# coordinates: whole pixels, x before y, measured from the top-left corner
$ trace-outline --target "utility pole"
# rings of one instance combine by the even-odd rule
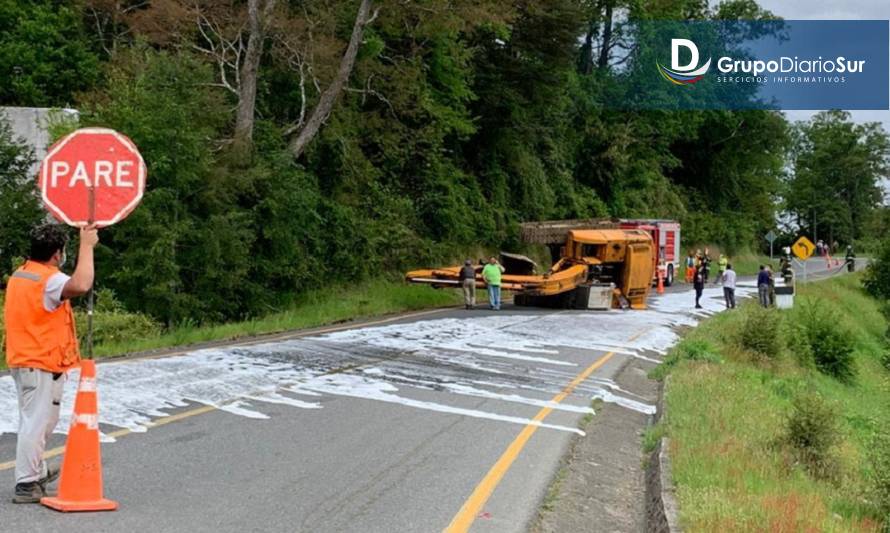
[[[817,217],[816,213],[817,211],[815,205],[813,208],[813,243],[818,242],[817,235]]]

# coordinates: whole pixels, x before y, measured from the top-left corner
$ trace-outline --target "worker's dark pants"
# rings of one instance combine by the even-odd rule
[[[758,287],[758,291],[759,301],[762,307],[770,307],[770,289],[769,285],[765,284],[759,284]]]
[[[695,299],[696,307],[700,307],[700,299],[703,293],[703,288],[697,288],[695,289],[696,297]]]
[[[735,288],[724,287],[723,290],[727,309],[733,309],[736,307],[735,296]]]

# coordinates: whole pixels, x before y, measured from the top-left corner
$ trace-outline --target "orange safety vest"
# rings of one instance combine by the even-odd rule
[[[7,366],[11,368],[36,368],[55,373],[64,372],[80,364],[80,356],[73,312],[69,301],[64,301],[60,307],[51,313],[44,308],[44,291],[50,277],[60,271],[56,268],[32,261],[28,261],[10,277],[7,285],[4,312],[6,332],[6,354]]]

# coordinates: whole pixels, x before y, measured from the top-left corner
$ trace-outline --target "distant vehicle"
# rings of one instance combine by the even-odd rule
[[[657,283],[657,276],[660,271],[665,286],[671,286],[674,281],[676,272],[682,272],[684,267],[680,263],[683,256],[681,252],[681,229],[679,221],[662,219],[619,219],[618,224],[621,229],[638,229],[647,231],[652,237],[657,249],[656,278]]]

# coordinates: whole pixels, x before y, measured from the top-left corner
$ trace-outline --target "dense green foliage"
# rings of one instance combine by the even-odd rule
[[[63,107],[74,104],[73,97],[75,92],[90,88],[99,78],[99,59],[91,48],[88,36],[84,28],[84,13],[79,3],[48,0],[0,0],[0,81],[0,101],[3,105]]]
[[[812,233],[815,222],[817,235],[830,243],[836,240],[847,243],[864,236],[865,221],[881,199],[880,179],[887,175],[890,168],[890,140],[880,124],[853,124],[847,112],[831,111],[817,114],[813,120],[797,128],[793,160],[795,169],[794,178],[790,180],[787,201],[788,209]]]
[[[44,212],[40,206],[30,173],[34,160],[33,151],[25,146],[23,142],[14,138],[10,127],[0,114],[0,273],[0,282],[12,269],[15,259],[27,255],[29,246],[28,229],[43,219]]]
[[[14,81],[0,88],[0,102],[11,105],[71,105],[81,110],[81,125],[106,125],[126,133],[139,146],[150,170],[144,203],[126,222],[103,232],[98,258],[100,285],[112,289],[126,309],[143,311],[168,325],[187,320],[214,322],[262,315],[281,308],[305,292],[331,283],[348,284],[389,272],[498,248],[517,249],[520,221],[599,216],[680,218],[686,243],[715,243],[731,253],[761,245],[760,235],[775,226],[778,200],[785,188],[805,186],[785,177],[793,136],[783,115],[767,111],[619,111],[605,104],[620,96],[619,71],[636,60],[627,56],[628,19],[770,18],[752,0],[730,0],[711,7],[703,0],[664,2],[551,0],[373,1],[378,16],[368,25],[347,83],[312,143],[296,159],[287,146],[331,82],[349,38],[358,4],[357,0],[279,2],[259,60],[254,126],[249,153],[233,149],[234,109],[240,104],[234,51],[247,44],[246,3],[173,0],[143,2],[0,0],[0,73]],[[884,155],[877,132],[849,124],[835,113],[817,122],[795,153],[814,170],[823,156],[838,151],[832,135],[816,135],[819,125],[859,134],[873,140],[862,155],[870,164],[856,207],[867,211],[874,207],[874,185]],[[0,212],[3,238],[17,243],[0,250],[0,263],[21,252],[21,242],[34,218],[26,208],[7,220]],[[838,238],[857,235],[837,221]],[[0,170],[2,177],[21,171],[8,162]],[[16,150],[8,138],[0,138],[0,150]]]
[[[868,265],[863,281],[865,289],[874,297],[886,300],[890,300],[890,239],[884,239],[876,255]]]

